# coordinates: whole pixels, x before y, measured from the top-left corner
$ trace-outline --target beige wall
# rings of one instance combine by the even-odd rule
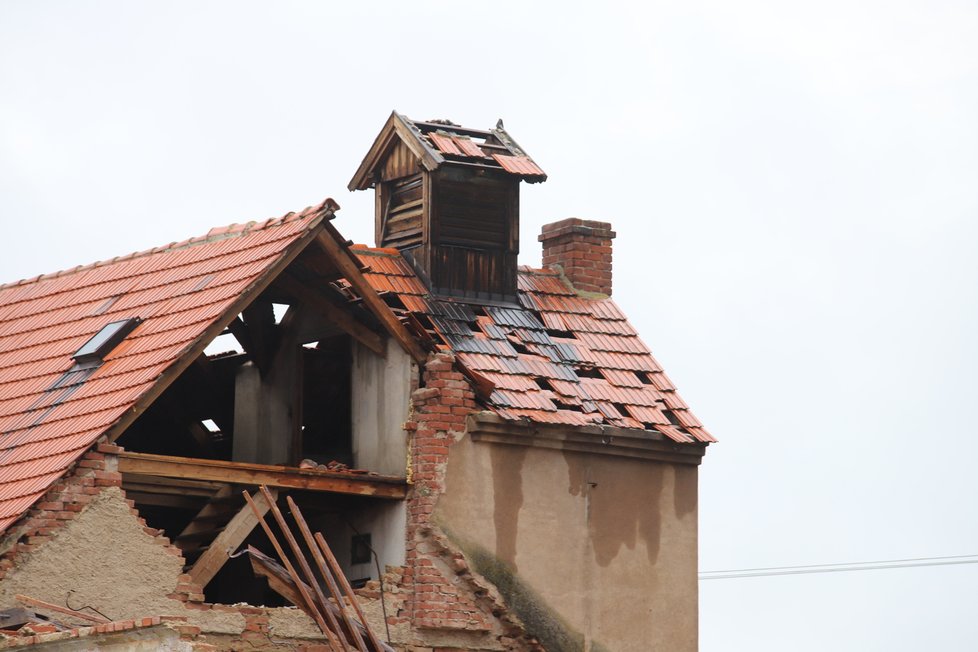
[[[0,603],[4,608],[17,605],[14,595],[23,594],[59,605],[70,604],[73,608],[91,604],[112,620],[179,613],[183,610],[181,603],[167,598],[174,590],[183,565],[182,558],[169,554],[157,539],[147,534],[131,512],[121,489],[111,486],[105,489],[74,519],[70,521],[50,540],[17,564],[0,583]]]
[[[697,467],[603,455],[471,441],[468,434],[450,448],[446,489],[436,508],[435,520],[471,559],[476,569],[492,580],[533,632],[549,642],[548,651],[583,650],[620,652],[687,651],[697,650]]]

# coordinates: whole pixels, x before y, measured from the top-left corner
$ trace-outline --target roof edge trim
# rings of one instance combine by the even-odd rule
[[[467,417],[466,428],[473,441],[509,445],[527,446],[546,449],[577,452],[688,465],[699,466],[706,451],[707,443],[676,443],[653,431],[644,431],[597,425],[577,426],[542,424],[524,421],[510,421],[490,412],[478,412]]]

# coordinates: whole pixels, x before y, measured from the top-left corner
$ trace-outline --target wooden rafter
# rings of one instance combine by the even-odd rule
[[[322,293],[308,286],[286,272],[277,279],[277,285],[298,300],[307,304],[356,340],[380,356],[384,356],[386,352],[386,339],[371,330],[361,323],[345,309],[337,305]]]
[[[405,350],[416,362],[421,363],[426,359],[425,351],[391,310],[365,278],[356,259],[342,243],[342,238],[331,224],[325,223],[323,229],[316,235],[316,241],[353,288],[362,298],[364,303]]]

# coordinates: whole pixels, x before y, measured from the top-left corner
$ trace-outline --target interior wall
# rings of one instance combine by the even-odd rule
[[[353,447],[354,467],[388,475],[405,476],[408,437],[402,426],[408,418],[410,396],[416,371],[409,355],[393,342],[388,346],[386,356],[382,357],[358,343],[354,343],[352,371],[353,377]]]
[[[301,350],[293,334],[289,332],[278,347],[266,373],[263,378],[254,362],[244,363],[237,371],[235,382],[234,428],[232,460],[240,462],[271,464],[294,464],[298,461],[293,447],[301,414]]]
[[[517,604],[528,627],[555,651],[587,650],[695,652],[697,645],[697,467],[538,448],[472,442],[467,435],[450,448],[445,493],[440,496],[434,519],[467,554],[476,569],[498,585],[511,605]]]
[[[353,564],[351,560],[352,538],[358,534],[370,534],[371,546],[376,554],[382,574],[387,566],[401,566],[405,564],[405,556],[407,505],[405,501],[383,501],[374,499],[362,501],[338,514],[329,515],[317,523],[347,578],[351,580],[364,579],[379,579],[373,559],[367,563]]]

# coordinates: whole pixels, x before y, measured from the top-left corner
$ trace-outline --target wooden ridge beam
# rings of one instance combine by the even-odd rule
[[[309,490],[392,499],[404,499],[407,492],[407,483],[403,478],[339,473],[273,465],[267,465],[127,452],[123,452],[119,455],[119,471],[124,474],[137,474],[167,478],[204,480],[254,486],[264,484],[272,487]]]

